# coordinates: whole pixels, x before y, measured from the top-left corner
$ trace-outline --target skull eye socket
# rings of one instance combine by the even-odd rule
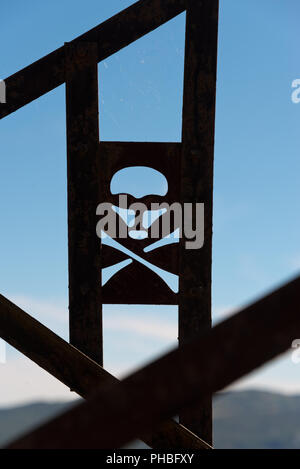
[[[168,182],[165,176],[160,172],[150,167],[142,166],[134,166],[121,169],[114,174],[111,180],[110,189],[112,195],[121,194],[128,194],[133,196],[134,198],[139,199],[148,195],[152,195],[165,196],[168,191]]]

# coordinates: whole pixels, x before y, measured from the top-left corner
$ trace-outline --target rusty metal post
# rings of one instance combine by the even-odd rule
[[[98,52],[98,47],[96,43],[83,42],[74,44],[70,43],[65,45],[66,55],[65,66],[66,80],[67,134],[68,197],[68,227],[69,249],[69,304],[70,326],[70,343],[101,365],[103,364],[102,328],[101,276],[100,241],[96,235],[96,208],[99,201],[97,148],[99,144],[98,97],[98,72],[97,68]]]
[[[180,250],[180,284],[179,307],[179,346],[183,345],[190,341],[198,335],[211,327],[211,274],[212,252],[212,209],[214,138],[217,51],[218,24],[218,0],[187,1],[185,74],[184,83],[183,122],[182,138],[183,146],[181,176],[181,203],[205,203],[205,235],[204,246],[197,250],[185,250],[183,238]],[[198,407],[194,406],[180,415],[180,422],[209,443],[212,443],[212,400],[209,396]]]

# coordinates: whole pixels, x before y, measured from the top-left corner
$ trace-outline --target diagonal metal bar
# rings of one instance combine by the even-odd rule
[[[61,416],[8,446],[11,449],[24,448],[115,448],[123,445],[138,435],[155,427],[158,423],[190,406],[214,392],[218,391],[287,350],[291,345],[292,340],[300,335],[300,277],[294,280],[198,337],[198,339],[170,353],[119,383],[104,388],[88,401],[75,407]],[[102,431],[98,431],[100,421]]]
[[[73,40],[72,44],[79,42],[96,42],[98,46],[98,62],[105,59],[173,18],[185,10],[186,0],[141,0],[84,34]],[[11,76],[5,79],[6,87],[6,98],[7,104],[0,104],[0,119],[8,115],[64,83],[65,79],[65,47],[63,46]]]
[[[0,294],[0,336],[7,342],[53,376],[84,398],[88,397],[100,386],[106,384],[110,385],[118,382],[118,380],[92,360],[58,336]],[[142,438],[149,446],[158,449],[166,447],[167,443],[173,448],[211,449],[210,446],[184,427],[173,421],[166,421],[151,434],[147,435]]]

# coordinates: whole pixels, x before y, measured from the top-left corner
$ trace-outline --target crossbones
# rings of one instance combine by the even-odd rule
[[[160,268],[149,262],[125,247],[102,230],[101,232],[102,244],[109,246],[117,250],[122,252],[128,256],[128,259],[108,267],[102,269],[102,287],[117,273],[122,269],[131,264],[134,260],[140,263],[161,277],[162,279],[174,293],[178,293],[179,287],[179,276],[171,273]],[[144,248],[144,252],[149,252],[169,244],[179,243],[179,228],[171,234],[151,244]]]

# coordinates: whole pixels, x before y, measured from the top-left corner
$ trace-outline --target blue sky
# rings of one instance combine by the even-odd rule
[[[299,172],[299,130],[300,106],[291,102],[292,81],[300,77],[300,64],[298,58],[298,23],[300,4],[295,0],[221,0],[220,15],[215,162],[213,266],[213,296],[214,318],[218,320],[298,273],[300,268]],[[0,211],[1,215],[0,256],[0,292],[15,301],[63,336],[67,338],[67,244],[65,111],[64,90],[62,86],[0,122]],[[101,140],[180,141],[183,73],[185,15],[183,14],[99,65],[100,121]],[[78,0],[18,1],[2,2],[0,22],[0,75],[3,79],[133,3],[129,1]],[[105,307],[105,360],[107,368],[116,373],[124,373],[157,355],[176,343],[176,308],[130,307]],[[4,385],[0,391],[0,405],[24,399],[59,397],[67,394],[63,388],[9,348],[6,365],[0,365]],[[300,392],[298,370],[288,356],[246,380],[244,386],[266,386],[276,389]]]

